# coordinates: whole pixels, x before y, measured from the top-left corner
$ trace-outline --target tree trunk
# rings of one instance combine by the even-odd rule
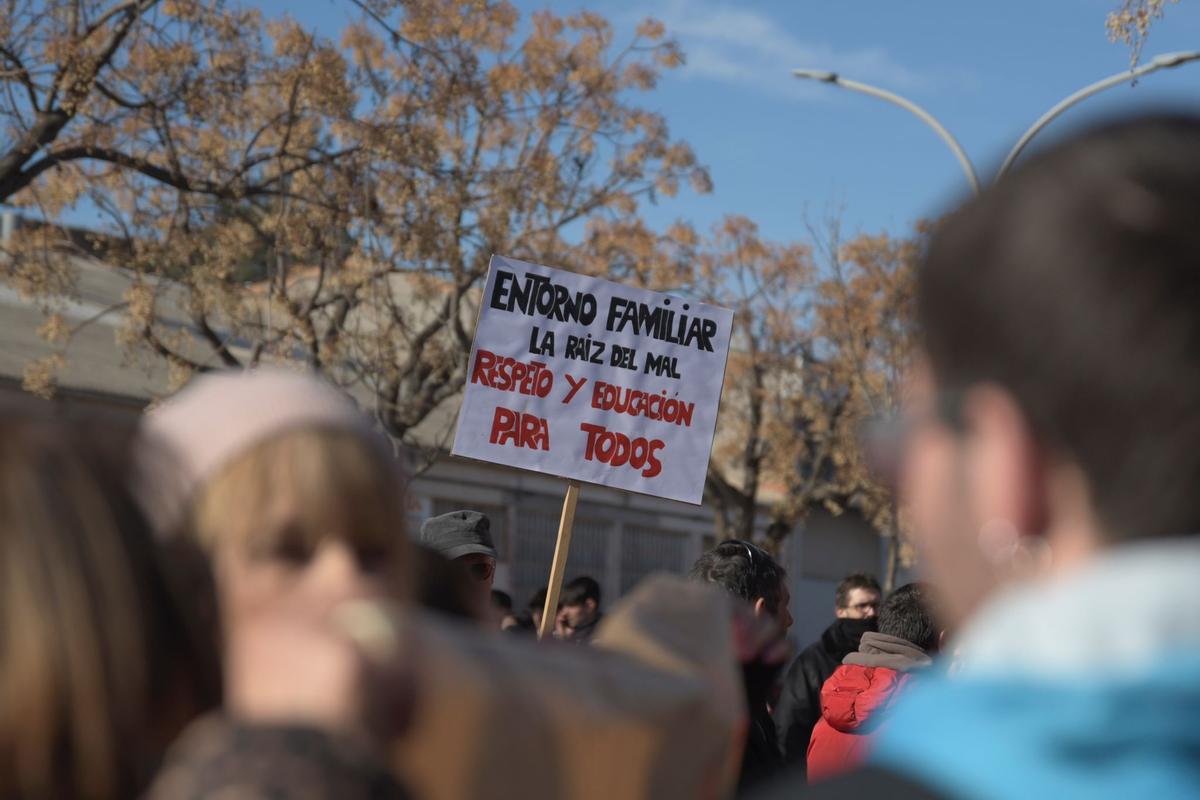
[[[738,538],[747,541],[751,541],[753,537],[757,510],[754,495],[743,494],[739,499],[740,506],[738,519],[739,523],[735,531]]]
[[[894,590],[900,559],[900,545],[899,532],[893,527],[888,538],[887,562],[883,585],[884,593],[890,593]]]

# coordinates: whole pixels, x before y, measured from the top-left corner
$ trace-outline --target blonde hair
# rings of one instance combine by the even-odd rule
[[[0,796],[117,798],[138,795],[164,746],[190,718],[219,701],[219,681],[214,642],[207,638],[173,578],[177,577],[134,499],[126,449],[100,445],[96,430],[6,408],[0,419]]]
[[[398,592],[407,590],[407,542],[401,473],[392,457],[356,431],[311,427],[280,433],[250,448],[226,465],[202,488],[193,506],[192,527],[201,545],[211,553],[223,544],[245,548],[254,553],[285,553],[290,548],[310,552],[324,539],[335,538],[347,542],[361,559],[372,561],[380,572],[389,573]]]

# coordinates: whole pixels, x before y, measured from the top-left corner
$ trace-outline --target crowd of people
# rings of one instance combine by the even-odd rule
[[[422,572],[417,579],[422,588],[421,604],[431,609],[467,619],[479,621],[503,631],[518,633],[539,633],[548,590],[545,586],[534,593],[524,611],[515,614],[511,595],[494,587],[498,553],[491,535],[491,521],[483,512],[463,509],[425,519],[421,527],[418,542]],[[590,640],[602,618],[600,585],[593,577],[581,575],[565,583],[559,596],[553,634],[556,639],[584,643]]]
[[[926,580],[885,592],[871,575],[851,574],[835,590],[828,628],[793,657],[785,639],[794,618],[786,572],[772,554],[751,541],[727,540],[700,556],[686,577],[656,576],[602,611],[600,584],[585,575],[566,583],[553,611],[541,591],[522,609],[494,585],[497,555],[487,516],[469,508],[429,518],[409,537],[403,477],[389,443],[344,394],[306,374],[269,369],[202,375],[131,428],[18,403],[0,415],[0,796],[18,798],[219,798],[718,797],[891,797],[898,798],[1177,797],[1200,796],[1200,227],[1200,118],[1157,115],[1109,123],[1047,149],[938,223],[916,276],[922,356],[893,436],[896,490]],[[537,640],[544,611],[554,613],[552,634]]]

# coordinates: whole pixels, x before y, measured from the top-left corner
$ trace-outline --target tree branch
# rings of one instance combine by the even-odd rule
[[[213,348],[224,366],[235,369],[239,369],[243,366],[240,360],[236,358],[228,348],[225,342],[209,324],[207,319],[202,313],[193,317],[193,320],[204,337]]]
[[[25,88],[29,98],[32,109],[37,113],[41,110],[39,105],[35,86],[32,78],[22,61],[17,55],[6,47],[0,46],[0,55],[9,61],[16,68],[3,77],[15,76]]]

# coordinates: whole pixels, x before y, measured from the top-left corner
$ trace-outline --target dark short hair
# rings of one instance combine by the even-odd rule
[[[874,576],[864,573],[855,573],[844,577],[835,590],[835,602],[837,608],[848,608],[850,593],[855,589],[863,589],[875,592],[877,594],[882,594],[881,586]]]
[[[1033,436],[1049,454],[1075,462],[1085,474],[1104,536],[1112,540],[1178,535],[1200,529],[1200,277],[1200,116],[1160,114],[1115,121],[1072,137],[1030,159],[943,221],[930,239],[917,274],[918,318],[931,367],[945,398],[986,382],[1005,388],[1020,407]]]
[[[929,589],[928,585],[920,583],[910,583],[898,588],[889,595],[880,608],[877,621],[877,632],[900,638],[913,643],[927,652],[936,651],[940,632],[932,615]]]
[[[600,584],[594,579],[588,576],[579,576],[565,585],[560,596],[560,606],[575,606],[582,605],[588,600],[593,600],[599,607],[601,596]]]
[[[770,554],[753,544],[739,540],[726,540],[702,555],[695,563],[689,573],[689,578],[719,585],[732,595],[751,603],[761,597],[769,611],[773,614],[778,612],[786,572]]]

